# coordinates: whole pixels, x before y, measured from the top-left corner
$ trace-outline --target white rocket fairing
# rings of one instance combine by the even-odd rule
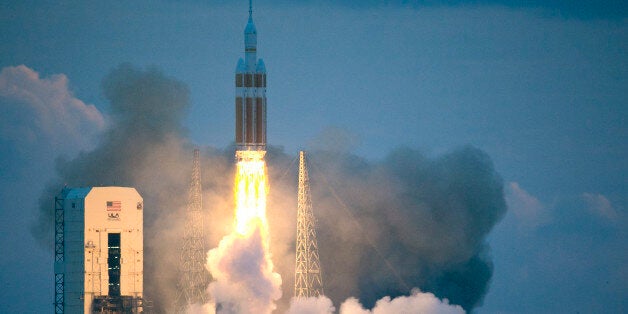
[[[265,150],[266,146],[266,71],[264,63],[262,59],[257,59],[256,53],[257,39],[256,29],[252,17],[252,9],[250,4],[248,22],[244,31],[245,53],[245,59],[240,58],[236,67],[235,84],[236,88],[235,111],[236,122],[235,137],[237,151]]]

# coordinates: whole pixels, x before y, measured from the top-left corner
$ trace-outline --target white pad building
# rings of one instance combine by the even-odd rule
[[[55,313],[141,313],[143,306],[143,199],[135,188],[123,187],[89,187],[87,188],[65,188],[55,199]]]

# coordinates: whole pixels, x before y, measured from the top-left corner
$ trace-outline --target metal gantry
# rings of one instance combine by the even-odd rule
[[[298,204],[297,221],[296,257],[295,272],[295,297],[316,297],[324,294],[322,279],[322,275],[315,228],[316,220],[313,214],[308,171],[306,161],[306,155],[304,151],[299,151],[299,158]]]
[[[59,314],[64,313],[64,294],[65,286],[64,273],[61,266],[64,262],[65,244],[64,233],[65,229],[64,214],[64,202],[68,189],[64,188],[60,194],[55,197],[55,290],[54,309],[54,313]]]
[[[204,304],[208,299],[206,291],[207,285],[209,281],[209,274],[205,267],[206,248],[204,234],[202,208],[202,196],[201,175],[199,149],[194,150],[192,177],[189,190],[183,241],[180,258],[180,272],[175,310],[176,313],[184,313],[186,308],[191,304]]]

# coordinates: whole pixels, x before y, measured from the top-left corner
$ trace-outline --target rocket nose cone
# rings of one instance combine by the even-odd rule
[[[256,72],[265,73],[266,71],[265,65],[263,60],[262,59],[258,59],[256,70]]]
[[[250,16],[247,24],[245,28],[245,34],[256,34],[256,28],[254,23],[251,17]]]
[[[241,58],[239,58],[236,68],[236,72],[239,73],[246,72],[246,68],[244,60]]]

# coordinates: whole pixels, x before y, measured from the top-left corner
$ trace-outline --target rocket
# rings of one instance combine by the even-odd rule
[[[244,60],[240,58],[237,65],[235,73],[235,88],[236,92],[235,99],[235,139],[237,151],[265,151],[266,147],[266,71],[264,63],[262,59],[257,59],[257,32],[252,17],[252,6],[250,0],[249,5],[249,15],[248,22],[244,31],[245,56]]]

